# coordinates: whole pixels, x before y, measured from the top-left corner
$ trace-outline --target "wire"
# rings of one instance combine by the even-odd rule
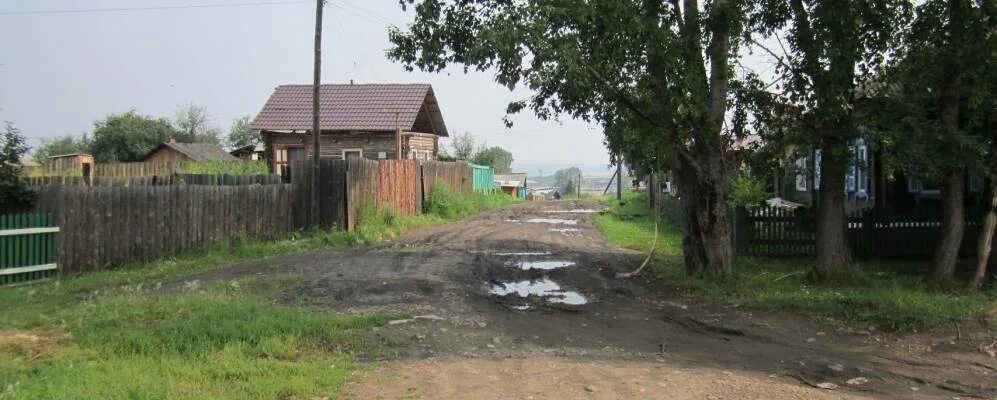
[[[103,8],[81,9],[32,10],[24,11],[0,11],[0,16],[33,15],[79,14],[90,13],[137,11],[172,10],[179,9],[214,8],[245,7],[253,6],[282,5],[313,3],[309,0],[294,0],[290,1],[266,1],[242,3],[201,4],[162,6],[140,7]]]

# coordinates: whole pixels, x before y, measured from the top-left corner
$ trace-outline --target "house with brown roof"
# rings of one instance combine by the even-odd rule
[[[216,144],[204,143],[180,143],[173,140],[161,144],[148,153],[143,162],[156,163],[177,162],[192,161],[196,162],[215,161],[240,161],[240,159],[228,153],[220,146]]]
[[[343,159],[359,158],[374,159],[436,159],[439,147],[439,138],[449,136],[434,92],[430,84],[352,84],[323,84],[320,88],[320,156]],[[260,131],[266,150],[266,157],[271,161],[275,173],[281,174],[296,160],[310,157],[312,121],[312,85],[282,85],[277,87],[251,125]]]

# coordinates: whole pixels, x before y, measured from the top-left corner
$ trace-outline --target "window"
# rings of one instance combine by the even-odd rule
[[[822,150],[817,148],[814,153],[814,167],[813,165],[814,173],[814,189],[820,189],[821,185],[821,170]]]
[[[868,191],[868,147],[863,143],[861,143],[857,148],[857,152],[856,156],[857,160],[856,171],[857,191],[860,196],[866,196]]]
[[[377,158],[380,159],[386,159],[386,152],[378,152],[377,154]]]
[[[969,189],[971,193],[978,193],[982,191],[984,180],[982,176],[977,174],[972,174],[969,178]]]
[[[342,152],[342,159],[347,160],[362,159],[363,155],[362,149],[344,149]]]
[[[856,163],[854,159],[850,165],[846,177],[846,192],[856,192],[857,175],[856,177],[857,172]],[[849,154],[856,154],[856,148],[853,146],[849,146]]]
[[[796,160],[796,180],[795,185],[797,191],[803,192],[807,191],[807,157],[803,157]]]
[[[289,174],[292,163],[295,161],[304,159],[304,147],[300,146],[284,146],[282,147],[274,147],[274,174],[281,175]]]

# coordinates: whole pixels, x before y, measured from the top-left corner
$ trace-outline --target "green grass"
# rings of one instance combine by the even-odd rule
[[[391,352],[390,344],[366,341],[366,330],[403,316],[370,315],[344,316],[306,308],[277,305],[270,298],[298,281],[292,277],[247,278],[185,289],[181,292],[165,294],[154,292],[162,283],[238,262],[315,249],[375,243],[398,235],[408,229],[458,220],[479,211],[517,202],[502,194],[459,194],[444,188],[433,192],[424,215],[401,217],[386,209],[364,208],[356,232],[306,232],[278,242],[240,241],[149,263],[125,265],[112,269],[39,284],[0,289],[0,302],[5,310],[0,315],[0,399],[304,399],[333,397],[358,367],[357,357],[379,358]]]
[[[912,270],[920,269],[911,262],[866,261],[856,264],[863,276],[852,281],[829,284],[815,282],[811,277],[812,260],[738,257],[733,277],[724,280],[685,277],[681,256],[681,230],[663,222],[659,227],[659,243],[650,267],[664,282],[714,302],[766,309],[786,310],[818,318],[840,320],[873,324],[883,329],[900,331],[935,327],[968,320],[989,321],[997,304],[994,293],[967,293],[934,289]],[[643,251],[649,250],[654,233],[654,223],[642,195],[629,194],[622,207],[614,201],[606,201],[613,211],[595,217],[596,225],[613,245]]]
[[[260,161],[216,161],[188,162],[183,165],[183,172],[190,174],[209,174],[214,175],[218,174],[237,175],[270,175],[269,167],[266,161],[258,160]]]

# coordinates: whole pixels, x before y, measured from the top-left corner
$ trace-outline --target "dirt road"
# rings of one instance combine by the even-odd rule
[[[821,324],[781,313],[760,313],[735,307],[722,307],[699,303],[648,277],[617,279],[616,273],[634,269],[642,255],[609,246],[590,222],[595,204],[556,202],[522,205],[489,212],[460,223],[416,231],[385,245],[365,249],[311,252],[231,268],[199,277],[204,280],[225,279],[253,273],[292,275],[302,283],[282,294],[280,301],[348,313],[393,312],[414,316],[373,332],[371,339],[397,342],[400,353],[383,368],[367,373],[345,393],[347,398],[493,398],[497,399],[624,398],[692,399],[971,398],[997,399],[997,361],[976,351],[974,339],[937,333],[898,338],[861,328]]]

